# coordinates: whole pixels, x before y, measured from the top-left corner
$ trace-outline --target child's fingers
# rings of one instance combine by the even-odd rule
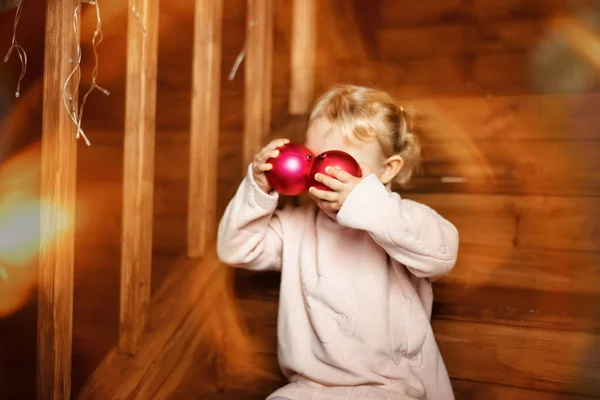
[[[322,183],[328,187],[335,191],[340,191],[344,188],[344,184],[338,180],[326,175],[319,173],[318,172],[315,176],[315,180]]]
[[[290,140],[285,138],[280,138],[282,139],[276,139],[270,142],[265,148],[266,149],[272,150],[282,146],[290,142]]]
[[[256,166],[256,170],[259,172],[264,172],[269,171],[273,168],[272,164],[268,163],[261,163]]]
[[[329,174],[339,181],[344,183],[348,183],[351,179],[355,177],[347,172],[338,168],[332,167],[327,167],[325,172]]]
[[[275,158],[279,155],[280,151],[278,149],[275,149],[267,151],[263,154],[263,159],[266,160],[273,158]]]
[[[317,199],[316,201],[318,206],[322,209],[332,212],[336,212],[340,210],[340,208],[339,203],[335,202],[331,202],[319,200]]]
[[[319,190],[313,187],[309,187],[309,193],[314,197],[317,199],[329,202],[336,202],[339,196],[336,192]]]
[[[279,154],[279,150],[275,149],[264,149],[258,154],[257,155],[255,161],[258,163],[263,163],[268,160],[272,158],[276,158]]]
[[[284,138],[282,139],[276,139],[271,142],[257,153],[254,160],[255,164],[263,163],[269,159],[276,158],[279,154],[278,148],[290,142],[290,140]]]

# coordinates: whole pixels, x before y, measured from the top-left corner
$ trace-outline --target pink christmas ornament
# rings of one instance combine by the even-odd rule
[[[325,172],[327,166],[335,167],[345,171],[356,177],[362,177],[362,172],[360,166],[356,160],[349,154],[343,151],[337,150],[333,150],[322,153],[314,158],[314,159],[310,173],[308,187],[314,187],[320,190],[331,190],[329,187],[315,180],[316,173],[320,173],[324,175],[331,176]]]
[[[297,144],[289,143],[278,148],[279,152],[278,156],[267,161],[273,166],[271,170],[265,173],[266,178],[272,188],[280,194],[291,196],[297,195],[308,189],[308,176],[314,156],[306,147]]]

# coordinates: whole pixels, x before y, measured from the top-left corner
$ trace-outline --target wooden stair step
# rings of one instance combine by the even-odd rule
[[[172,392],[183,375],[182,368],[191,367],[194,361],[194,351],[199,349],[202,317],[196,306],[201,295],[212,278],[207,265],[219,264],[215,254],[210,254],[202,261],[182,258],[166,279],[151,301],[151,312],[148,332],[137,354],[132,357],[121,354],[114,347],[104,358],[80,393],[79,399],[96,399],[101,400],[117,398],[140,399],[157,398],[163,391]],[[216,390],[214,386],[216,378],[205,373],[210,371],[197,371],[198,377],[206,376],[206,389]]]

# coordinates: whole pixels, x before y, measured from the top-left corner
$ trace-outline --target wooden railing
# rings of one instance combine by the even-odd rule
[[[129,12],[127,38],[127,74],[124,161],[119,350],[122,354],[135,355],[139,348],[141,336],[146,332],[149,314],[152,255],[152,226],[159,5],[158,0],[129,0],[129,10],[135,8],[138,13]],[[219,124],[219,113],[223,0],[195,0],[195,16],[191,127],[187,255],[193,258],[202,257],[215,234]],[[77,155],[76,128],[63,106],[62,87],[72,68],[68,60],[75,59],[77,38],[73,28],[73,12],[81,0],[56,0],[47,2],[47,15],[45,47],[41,195],[47,206],[41,210],[41,238],[66,221],[75,219],[76,159]],[[70,231],[54,241],[41,240],[40,261],[38,332],[37,397],[41,400],[69,399],[71,389],[71,371],[74,249],[74,232]],[[268,133],[271,122],[271,89],[273,18],[274,0],[252,0],[248,5],[245,100],[244,165],[248,163]],[[314,1],[295,0],[292,48],[292,86],[290,92],[290,113],[305,113],[313,94],[314,78]]]

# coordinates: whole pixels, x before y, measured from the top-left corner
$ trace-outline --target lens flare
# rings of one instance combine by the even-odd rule
[[[60,225],[52,227],[52,231],[43,237],[46,243],[41,243],[40,226],[40,208],[49,206],[48,202],[41,200],[39,196],[40,147],[36,145],[22,151],[7,161],[0,165],[0,317],[6,316],[18,310],[30,297],[37,281],[37,272],[36,263],[40,247],[48,243],[74,227],[74,221],[69,219],[66,210],[59,210],[64,216]]]

